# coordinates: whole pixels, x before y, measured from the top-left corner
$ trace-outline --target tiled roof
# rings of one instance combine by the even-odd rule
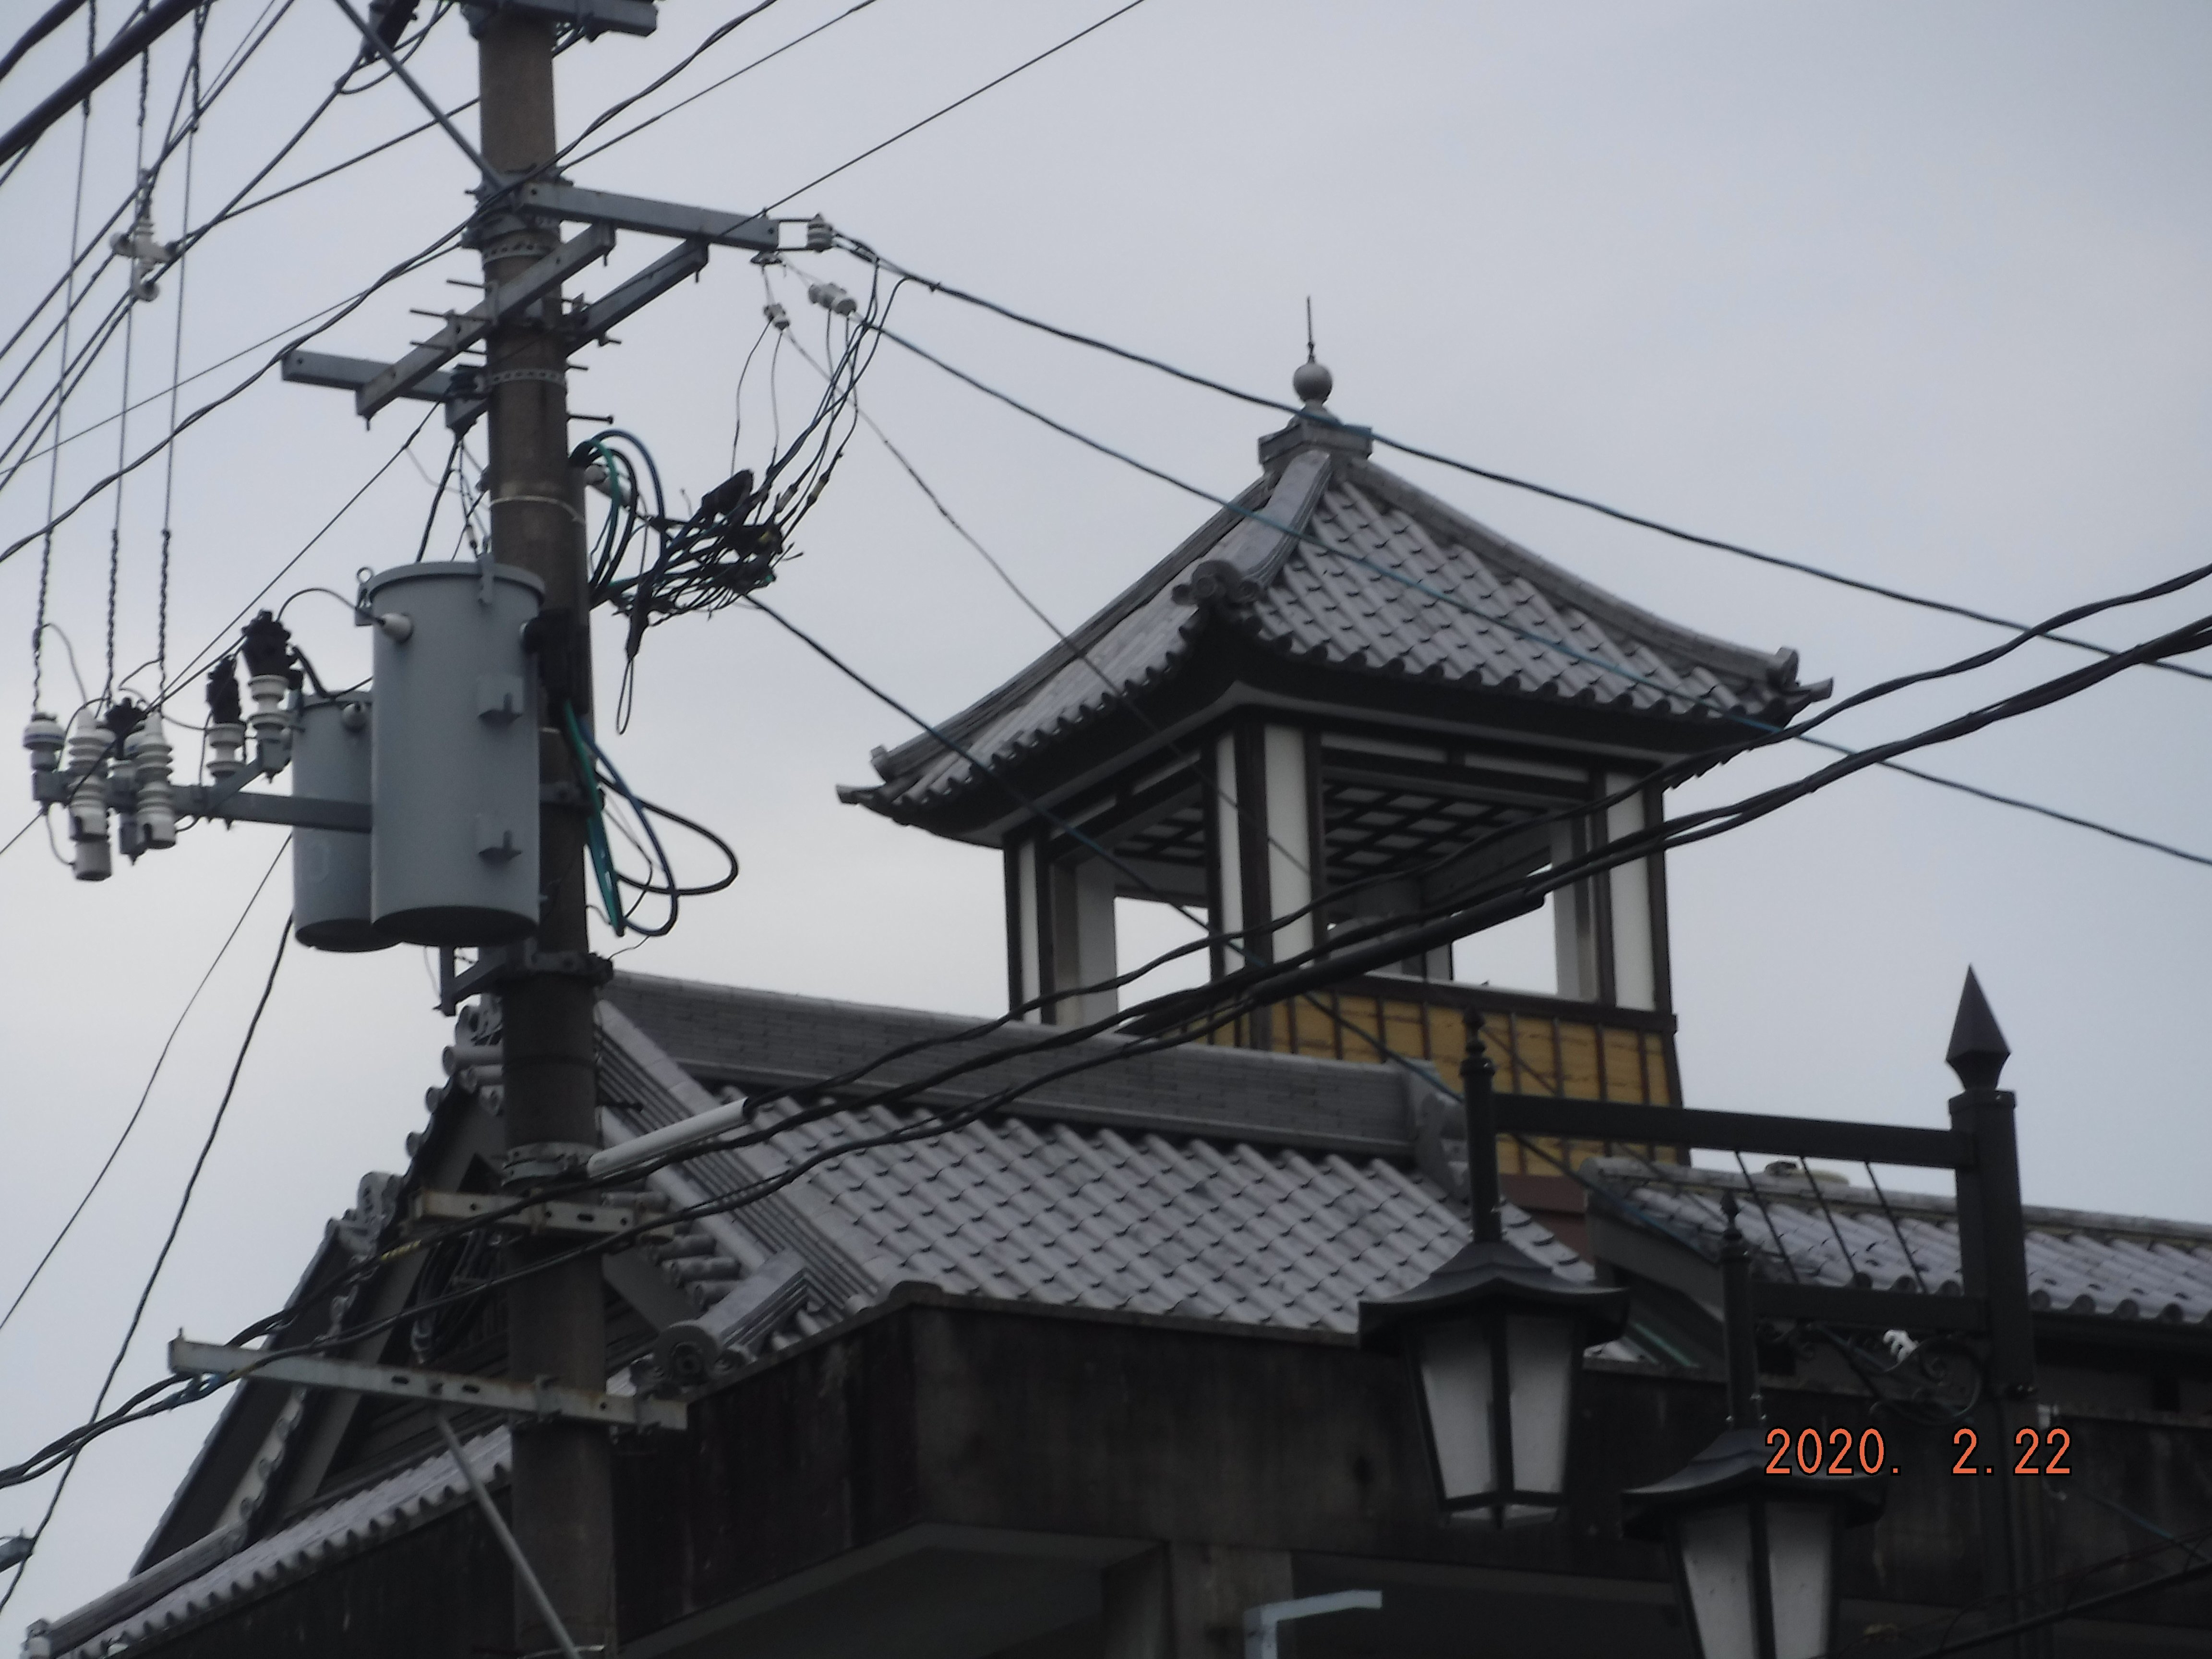
[[[1352,1331],[1360,1299],[1411,1287],[1467,1242],[1468,1223],[1437,1185],[1391,1160],[1206,1137],[1125,1133],[1109,1127],[986,1117],[923,1139],[886,1139],[923,1125],[931,1115],[878,1108],[831,1112],[792,1126],[771,1141],[687,1164],[690,1181],[710,1195],[774,1182],[833,1146],[857,1149],[823,1161],[775,1194],[727,1218],[763,1252],[797,1248],[821,1281],[839,1285],[850,1306],[875,1301],[902,1282],[923,1281],[955,1293],[1304,1328]],[[717,1103],[618,1013],[605,1018],[606,1065],[632,1131],[659,1128]],[[1591,1267],[1520,1212],[1509,1210],[1508,1237],[1538,1259],[1586,1280]]]
[[[1612,1159],[1586,1163],[1582,1170],[1621,1203],[1627,1215],[1710,1255],[1718,1249],[1723,1193],[1738,1195],[1740,1227],[1753,1249],[1755,1271],[1764,1278],[1882,1289],[1956,1294],[1960,1290],[1960,1247],[1954,1204],[1948,1197],[1821,1182],[1817,1187],[1803,1175],[1754,1174],[1750,1188],[1737,1173]],[[2212,1226],[2031,1206],[2024,1211],[2031,1303],[2039,1310],[2185,1322],[2212,1322]]]
[[[201,1622],[242,1599],[264,1594],[346,1555],[389,1540],[470,1500],[469,1487],[450,1454],[441,1451],[409,1468],[313,1511],[146,1601],[143,1582],[175,1574],[169,1564],[161,1564],[43,1631],[34,1626],[25,1644],[26,1659],[96,1659],[175,1628]],[[463,1450],[480,1479],[489,1485],[507,1476],[509,1454],[509,1433],[501,1426],[464,1442]]]
[[[1812,695],[1795,685],[1795,653],[1759,653],[1680,628],[1609,594],[1524,549],[1373,463],[1344,428],[1318,428],[1303,419],[1262,446],[1279,464],[1054,651],[940,728],[991,768],[1018,763],[1179,672],[1211,629],[1233,633],[1291,659],[1351,673],[1425,679],[1442,685],[1652,715],[1693,726],[1777,718]],[[981,782],[970,762],[926,735],[877,758],[883,784],[847,796],[902,817],[944,803]],[[1410,581],[1451,597],[1480,615],[1407,585]]]

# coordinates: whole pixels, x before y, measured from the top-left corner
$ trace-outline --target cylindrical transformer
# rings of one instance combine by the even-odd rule
[[[369,835],[354,832],[301,828],[292,836],[295,935],[302,945],[333,951],[358,952],[386,948],[398,941],[373,927]],[[368,805],[372,801],[372,695],[353,690],[333,697],[305,699],[299,713],[291,770],[294,795]]]
[[[459,562],[422,562],[388,569],[368,580],[365,598],[374,621],[372,768],[374,811],[370,843],[372,921],[380,934],[410,944],[477,947],[512,941],[534,932],[538,923],[538,725],[535,677],[521,635],[543,599],[542,584],[520,569]]]

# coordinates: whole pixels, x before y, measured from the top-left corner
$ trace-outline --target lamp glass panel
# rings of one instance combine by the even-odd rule
[[[1692,1511],[1677,1522],[1677,1540],[1683,1580],[1702,1659],[1758,1659],[1753,1589],[1751,1517],[1748,1503]]]
[[[1571,1316],[1514,1316],[1505,1320],[1514,1488],[1527,1492],[1557,1493],[1563,1492],[1570,1428],[1569,1401],[1577,1354],[1573,1346],[1577,1322]]]
[[[1814,1659],[1827,1650],[1837,1512],[1832,1504],[1814,1503],[1770,1503],[1766,1518],[1771,1591],[1776,1634],[1776,1659]]]
[[[1445,1502],[1449,1504],[1491,1492],[1497,1484],[1492,1430],[1492,1371],[1489,1334],[1472,1319],[1446,1324],[1425,1333],[1419,1346],[1419,1367],[1434,1459]]]

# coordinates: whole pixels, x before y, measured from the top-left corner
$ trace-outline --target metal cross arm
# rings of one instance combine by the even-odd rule
[[[708,261],[709,246],[704,239],[690,239],[599,299],[587,304],[564,317],[562,325],[573,340],[604,342],[608,331],[672,287],[702,270]]]
[[[409,392],[460,353],[483,339],[494,328],[532,304],[579,270],[612,251],[616,234],[613,225],[596,222],[511,280],[496,287],[482,303],[454,317],[428,341],[356,391],[356,411],[366,418]]]
[[[453,1407],[491,1410],[532,1419],[557,1418],[621,1427],[683,1430],[688,1417],[682,1402],[558,1386],[369,1364],[312,1355],[271,1356],[260,1351],[192,1341],[180,1335],[168,1345],[171,1370],[179,1375],[243,1378],[420,1401]]]
[[[561,219],[761,252],[774,251],[779,246],[778,222],[763,214],[744,214],[660,202],[547,181],[531,181],[516,188],[513,202],[518,209],[550,214]]]
[[[386,362],[302,349],[288,352],[279,368],[283,379],[290,382],[358,392],[393,367]],[[399,395],[406,398],[446,404],[447,427],[458,428],[472,423],[484,411],[485,399],[472,366],[453,371],[437,371],[427,375]]]

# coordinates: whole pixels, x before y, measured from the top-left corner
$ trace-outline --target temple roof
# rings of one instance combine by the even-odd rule
[[[840,791],[846,799],[951,834],[1012,807],[969,757],[994,771],[1044,769],[1077,738],[1136,706],[1154,732],[1219,702],[1224,678],[1249,679],[1254,663],[1304,670],[1303,698],[1360,704],[1390,681],[1434,688],[1443,718],[1492,726],[1528,723],[1559,730],[1558,714],[1601,716],[1610,742],[1665,756],[1703,752],[1753,725],[1781,723],[1822,691],[1797,684],[1795,651],[1758,652],[1685,629],[1610,594],[1523,548],[1373,462],[1366,434],[1315,409],[1261,441],[1263,476],[1054,649],[939,728],[966,756],[927,733],[874,758],[881,784]]]

